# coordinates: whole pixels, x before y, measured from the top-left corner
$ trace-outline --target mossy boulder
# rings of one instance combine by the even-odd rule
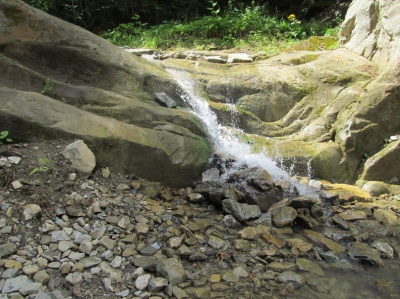
[[[88,31],[53,17],[18,0],[0,1],[0,99],[0,127],[4,130],[8,130],[14,142],[29,141],[36,139],[69,138],[83,139],[96,156],[98,167],[106,166],[115,172],[134,174],[147,179],[159,181],[172,186],[187,186],[199,179],[207,164],[211,149],[199,120],[191,114],[181,109],[171,109],[161,106],[154,101],[154,92],[164,92],[182,105],[182,101],[176,94],[177,86],[164,69],[113,45]]]

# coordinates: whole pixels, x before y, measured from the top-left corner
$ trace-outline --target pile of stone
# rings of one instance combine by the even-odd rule
[[[241,170],[228,176],[224,186],[209,185],[211,192],[205,192],[205,185],[217,182],[206,179],[195,188],[171,189],[154,182],[113,174],[106,169],[98,170],[88,178],[84,176],[68,176],[63,186],[52,185],[52,178],[57,176],[57,171],[42,173],[49,196],[44,200],[38,197],[44,185],[26,185],[26,178],[18,177],[26,156],[21,155],[21,163],[11,156],[3,156],[7,170],[12,169],[21,185],[8,184],[0,194],[1,209],[0,228],[0,298],[111,298],[278,298],[291,295],[300,298],[311,296],[329,298],[348,298],[345,294],[353,294],[351,285],[344,287],[338,277],[332,276],[335,271],[347,271],[353,275],[363,270],[357,260],[380,267],[392,267],[397,261],[400,209],[382,198],[378,201],[360,190],[322,183],[319,197],[303,196],[286,197],[282,189],[264,172]],[[239,202],[255,190],[262,195],[263,189],[276,195],[268,211],[252,202]],[[390,295],[398,290],[388,287],[398,278],[382,279],[377,268],[376,287]],[[360,288],[357,298],[369,298],[369,290]],[[218,206],[208,201],[216,202],[218,193],[220,201]],[[241,197],[237,195],[240,188],[244,188]],[[27,145],[23,149],[30,152],[31,146]],[[204,177],[211,178],[211,170]],[[385,263],[384,259],[391,259],[392,263]]]

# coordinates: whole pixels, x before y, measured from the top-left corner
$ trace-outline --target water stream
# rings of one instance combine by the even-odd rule
[[[173,77],[182,89],[180,97],[190,105],[192,113],[202,120],[206,128],[209,139],[213,145],[214,151],[224,159],[232,159],[236,161],[237,166],[247,165],[249,167],[259,167],[266,170],[277,180],[283,179],[287,180],[291,178],[288,172],[277,166],[277,162],[270,158],[265,151],[260,153],[254,153],[251,145],[240,141],[235,133],[238,128],[232,129],[219,124],[216,115],[211,109],[208,104],[201,95],[194,79],[185,71],[168,68],[166,69]],[[232,106],[230,110],[233,118],[237,117]]]

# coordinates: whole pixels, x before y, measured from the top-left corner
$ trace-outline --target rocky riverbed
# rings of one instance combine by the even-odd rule
[[[373,197],[353,186],[313,181],[314,194],[300,196],[279,191],[278,185],[272,185],[281,199],[266,210],[250,202],[236,202],[232,196],[220,194],[221,205],[209,202],[210,192],[204,189],[211,184],[204,182],[195,187],[173,189],[137,177],[133,174],[129,176],[112,173],[105,168],[96,170],[88,177],[75,172],[71,165],[60,153],[70,142],[60,140],[30,144],[7,144],[0,147],[0,245],[0,298],[58,298],[285,298],[399,298],[400,264],[398,258],[400,226],[399,195],[389,194]],[[268,193],[265,176],[248,182],[247,190],[257,190],[258,194]],[[232,185],[232,178],[228,178],[226,192]],[[306,178],[297,178],[304,183],[310,183]]]

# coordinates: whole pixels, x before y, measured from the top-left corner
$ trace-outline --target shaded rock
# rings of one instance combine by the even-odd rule
[[[293,263],[284,261],[282,262],[272,262],[267,265],[268,269],[278,272],[291,271],[295,270],[297,269],[297,265]]]
[[[216,249],[221,249],[225,247],[226,246],[226,242],[222,239],[218,237],[214,236],[210,236],[208,240],[207,244]]]
[[[156,270],[156,266],[160,263],[160,259],[153,257],[136,256],[132,258],[132,263],[137,267],[141,267],[146,270],[150,271],[154,271]]]
[[[247,227],[237,233],[240,237],[244,239],[251,240],[255,239],[261,236],[262,235],[271,233],[270,232],[270,227],[268,227],[263,225],[259,225],[255,227]]]
[[[12,254],[16,252],[17,251],[17,247],[16,244],[9,242],[11,243],[8,243],[0,245],[0,258],[2,258]]]
[[[284,227],[284,226],[292,224],[295,219],[296,219],[297,213],[295,209],[291,207],[285,206],[272,210],[272,219],[275,226],[280,227]]]
[[[335,254],[339,254],[343,252],[343,249],[341,245],[325,237],[321,234],[310,230],[305,230],[303,231],[305,235],[305,236],[314,242],[315,242],[326,247],[330,250],[334,252]]]
[[[156,292],[161,290],[167,286],[168,284],[168,280],[164,278],[158,277],[157,277],[150,279],[150,280],[148,284],[148,290],[152,292]]]
[[[101,258],[100,258],[96,256],[89,256],[91,257],[81,259],[80,262],[81,263],[83,264],[85,268],[90,268],[101,263],[102,262]]]
[[[196,251],[196,252],[190,255],[189,257],[189,261],[192,262],[203,262],[207,260],[208,259],[207,255],[206,255],[203,253],[199,251]]]
[[[299,254],[304,254],[310,251],[313,247],[313,245],[298,238],[294,238],[292,239],[288,239],[286,240],[288,244],[291,248],[291,252],[296,256],[301,255]]]
[[[304,284],[304,278],[302,277],[303,276],[292,271],[286,271],[281,273],[277,276],[277,280],[284,283],[291,282],[295,282],[299,284]]]
[[[173,286],[172,289],[172,294],[178,299],[190,298],[189,297],[189,295],[182,289],[176,286]]]
[[[257,218],[261,216],[261,212],[260,208],[256,205],[250,205],[242,203],[239,203],[231,199],[227,199],[222,201],[223,209],[226,212],[231,214],[239,221],[245,221],[251,219]]]
[[[187,276],[185,270],[182,265],[177,259],[173,258],[163,259],[157,266],[156,269],[157,276],[159,276],[163,277],[167,279],[169,283],[177,284],[186,280]]]
[[[209,201],[213,204],[217,205],[218,206],[222,206],[222,201],[225,199],[229,198],[232,191],[231,188],[228,183],[223,182],[219,181],[206,181],[199,184],[195,187],[194,191],[201,194]]]
[[[177,103],[165,93],[161,92],[162,93],[155,93],[155,98],[156,102],[165,107],[171,108],[175,108],[177,105]]]
[[[201,299],[210,298],[211,287],[210,289],[210,287],[206,285],[207,286],[197,287],[193,287],[185,288],[185,292],[190,296],[187,298]]]
[[[371,245],[372,247],[376,249],[380,252],[382,257],[392,259],[394,258],[394,249],[388,243],[377,240],[375,240]]]
[[[93,153],[84,142],[83,140],[78,140],[73,143],[68,145],[62,153],[65,158],[69,160],[75,170],[81,173],[90,174],[93,170],[96,165],[96,159]]]
[[[340,217],[336,215],[335,214],[332,218],[333,222],[337,224],[341,229],[345,230],[349,230],[349,225],[347,221],[341,217]]]
[[[348,254],[353,259],[359,261],[363,261],[368,262],[373,265],[376,266],[382,267],[384,264],[382,260],[378,251],[368,246],[368,244],[359,242],[354,242],[351,246],[351,247]]]
[[[296,258],[296,264],[301,271],[311,272],[320,276],[324,276],[325,274],[324,272],[319,265],[307,259],[302,258],[298,258],[297,260]]]
[[[229,270],[223,275],[222,276],[222,280],[226,282],[238,283],[240,279],[240,278],[233,270]]]
[[[142,250],[141,249],[140,254],[147,256],[150,256],[156,253],[161,247],[157,242],[156,242],[152,244],[147,246]]]
[[[362,220],[367,219],[367,214],[363,211],[347,210],[347,211],[340,213],[337,215],[347,221],[349,221]]]
[[[79,283],[83,280],[83,276],[82,273],[76,272],[75,272],[67,275],[65,279],[66,279],[66,281],[73,285],[75,285]]]
[[[374,220],[359,220],[355,222],[355,223],[358,228],[360,228],[360,231],[364,233],[368,233],[370,235],[374,237],[382,237],[386,236],[388,232],[388,228],[387,228],[383,225],[381,225],[378,221]]]
[[[374,211],[373,215],[375,219],[376,219],[386,227],[388,232],[392,233],[396,231],[400,228],[400,223],[398,222],[398,218],[396,214],[390,210],[389,210],[378,209]]]
[[[382,194],[390,193],[390,189],[387,184],[377,181],[369,181],[363,185],[362,190],[366,191],[368,193],[372,196],[376,197]]]
[[[42,284],[40,283],[29,283],[25,285],[24,285],[19,288],[19,292],[23,295],[25,296],[33,294],[37,294],[42,288]]]
[[[290,200],[288,204],[288,205],[296,209],[301,208],[311,208],[315,205],[319,203],[320,203],[320,201],[318,197],[296,197],[291,199]]]
[[[225,215],[222,222],[226,227],[233,228],[240,228],[241,226],[240,221],[239,223],[233,215]]]
[[[1,127],[7,127],[13,134],[13,139],[19,140],[73,138],[79,137],[88,145],[95,155],[97,164],[101,167],[107,165],[112,172],[129,174],[134,173],[139,176],[175,186],[188,186],[201,177],[202,172],[206,167],[211,150],[197,119],[186,111],[162,107],[150,99],[163,85],[163,91],[174,95],[177,85],[160,66],[145,67],[146,61],[115,46],[88,31],[34,9],[20,1],[6,2],[2,1],[0,11],[15,11],[14,17],[22,21],[15,23],[5,16],[1,27],[0,38],[3,46],[1,63],[6,75],[2,77],[0,123]],[[52,89],[45,94],[41,94],[47,78],[51,79]],[[42,24],[33,29],[30,24]],[[62,97],[66,102],[59,101]]]

